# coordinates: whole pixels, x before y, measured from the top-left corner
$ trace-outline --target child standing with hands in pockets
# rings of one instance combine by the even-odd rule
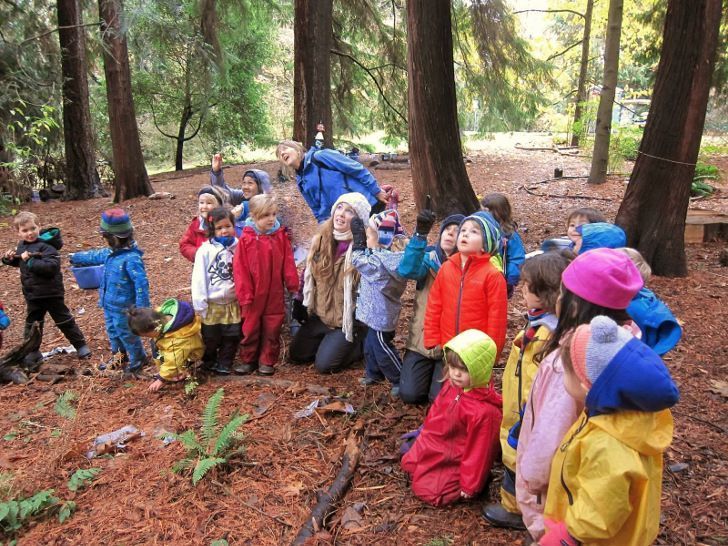
[[[243,325],[243,340],[240,352],[242,364],[234,368],[235,373],[247,374],[257,370],[260,375],[272,375],[279,358],[280,350],[280,333],[285,316],[284,289],[294,293],[298,288],[299,281],[290,240],[277,218],[278,209],[274,196],[263,194],[252,197],[250,201],[250,215],[246,222],[233,261],[234,284],[244,320]]]

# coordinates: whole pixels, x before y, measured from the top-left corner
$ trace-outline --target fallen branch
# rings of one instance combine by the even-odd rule
[[[530,188],[523,185],[518,188],[525,191],[531,195],[542,197],[558,198],[577,199],[604,201],[608,202],[613,200],[612,199],[606,198],[588,196],[578,195],[569,195],[567,194],[563,195],[551,194],[539,193],[534,191]]]
[[[246,386],[264,386],[275,387],[285,389],[294,389],[298,387],[313,394],[328,396],[332,394],[331,389],[320,385],[310,384],[302,385],[297,382],[283,379],[276,379],[268,377],[226,375],[228,376],[216,376],[212,378],[212,382],[232,382],[239,383]]]
[[[360,445],[364,422],[360,419],[355,424],[347,439],[346,446],[342,459],[341,468],[333,482],[327,491],[318,493],[318,501],[311,511],[310,515],[299,531],[292,544],[296,546],[304,544],[307,539],[311,537],[323,527],[325,518],[332,510],[332,506],[343,498],[353,478],[361,454]]]

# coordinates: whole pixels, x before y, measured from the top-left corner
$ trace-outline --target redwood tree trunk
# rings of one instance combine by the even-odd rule
[[[597,115],[595,137],[590,174],[588,182],[594,184],[600,184],[605,182],[608,165],[613,106],[618,78],[619,54],[623,8],[624,0],[610,0],[608,18],[605,48],[603,81]]]
[[[716,53],[722,9],[721,0],[670,0],[668,5],[661,54],[648,118],[638,155],[625,195],[617,215],[617,223],[627,230],[629,245],[639,250],[657,275],[672,276],[687,276],[687,265],[684,250],[684,230],[691,185],[700,146]]]
[[[118,202],[138,196],[147,196],[153,193],[146,170],[140,143],[131,87],[131,80],[126,39],[122,29],[121,19],[123,12],[122,0],[99,0],[99,11],[101,22],[101,31],[104,44],[103,54],[106,80],[108,111],[113,157],[113,167],[115,175],[115,192],[114,201]]]
[[[582,122],[583,109],[587,99],[586,86],[590,46],[590,40],[592,16],[594,0],[587,0],[586,10],[584,14],[584,27],[580,65],[575,108],[572,127],[576,127]],[[571,146],[579,146],[579,138],[582,132],[581,130],[572,132]]]
[[[441,216],[456,212],[470,213],[478,208],[477,198],[470,184],[463,160],[458,122],[454,75],[450,4],[450,0],[407,0],[409,147],[415,198],[419,209],[424,206],[427,194],[432,195],[432,209]]]
[[[61,53],[64,140],[65,144],[65,180],[66,190],[65,199],[86,199],[103,194],[99,177],[96,167],[89,102],[85,45],[85,30],[82,26],[81,11],[78,0],[57,0],[57,12]]]
[[[330,52],[333,41],[332,16],[332,0],[295,0],[294,13],[294,105],[293,138],[301,142],[308,148],[313,144],[317,124],[321,122],[325,125],[324,146],[333,147],[333,136],[330,79]]]

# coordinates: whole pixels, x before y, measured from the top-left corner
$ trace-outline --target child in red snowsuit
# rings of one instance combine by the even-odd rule
[[[198,216],[193,219],[185,232],[179,242],[180,253],[190,262],[194,263],[197,250],[203,243],[209,240],[208,232],[207,219],[208,214],[214,209],[222,206],[227,203],[228,197],[224,191],[219,188],[211,186],[203,186],[198,193]]]
[[[411,476],[413,493],[423,501],[436,506],[448,505],[460,498],[468,499],[479,493],[483,488],[493,463],[499,452],[499,427],[502,416],[502,399],[492,385],[491,374],[498,352],[495,342],[481,331],[472,329],[463,332],[445,344],[445,361],[447,365],[447,379],[429,411],[419,436],[401,461],[402,469]]]
[[[246,374],[257,370],[260,375],[273,375],[280,351],[280,332],[285,317],[284,298],[284,288],[291,292],[298,291],[299,281],[289,237],[276,218],[277,206],[274,197],[265,194],[254,196],[249,202],[250,212],[233,259],[233,274],[236,292],[244,319],[242,330],[243,338],[240,353],[242,364],[233,368],[236,373]]]

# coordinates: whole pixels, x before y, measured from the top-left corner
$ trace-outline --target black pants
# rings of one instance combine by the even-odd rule
[[[216,363],[222,367],[227,368],[231,367],[240,342],[241,334],[241,323],[227,325],[221,324],[210,325],[202,324],[201,332],[205,347],[205,351],[203,357],[203,366],[208,369],[215,367]]]
[[[321,373],[331,373],[339,370],[361,359],[363,354],[362,345],[363,338],[366,333],[366,327],[360,323],[355,323],[354,342],[347,341],[342,330],[338,328],[328,328],[317,316],[313,315],[300,328],[291,342],[289,349],[289,359],[294,363],[301,364],[313,361],[317,371]]]
[[[403,402],[410,404],[417,404],[431,402],[436,398],[442,386],[442,359],[431,359],[415,351],[407,350],[404,355],[400,380],[400,397]]]
[[[26,300],[27,313],[24,334],[24,338],[28,337],[33,322],[39,322],[42,334],[45,314],[49,313],[55,324],[73,346],[74,348],[78,349],[87,344],[84,337],[74,318],[64,301],[64,297],[53,297],[36,300]]]

